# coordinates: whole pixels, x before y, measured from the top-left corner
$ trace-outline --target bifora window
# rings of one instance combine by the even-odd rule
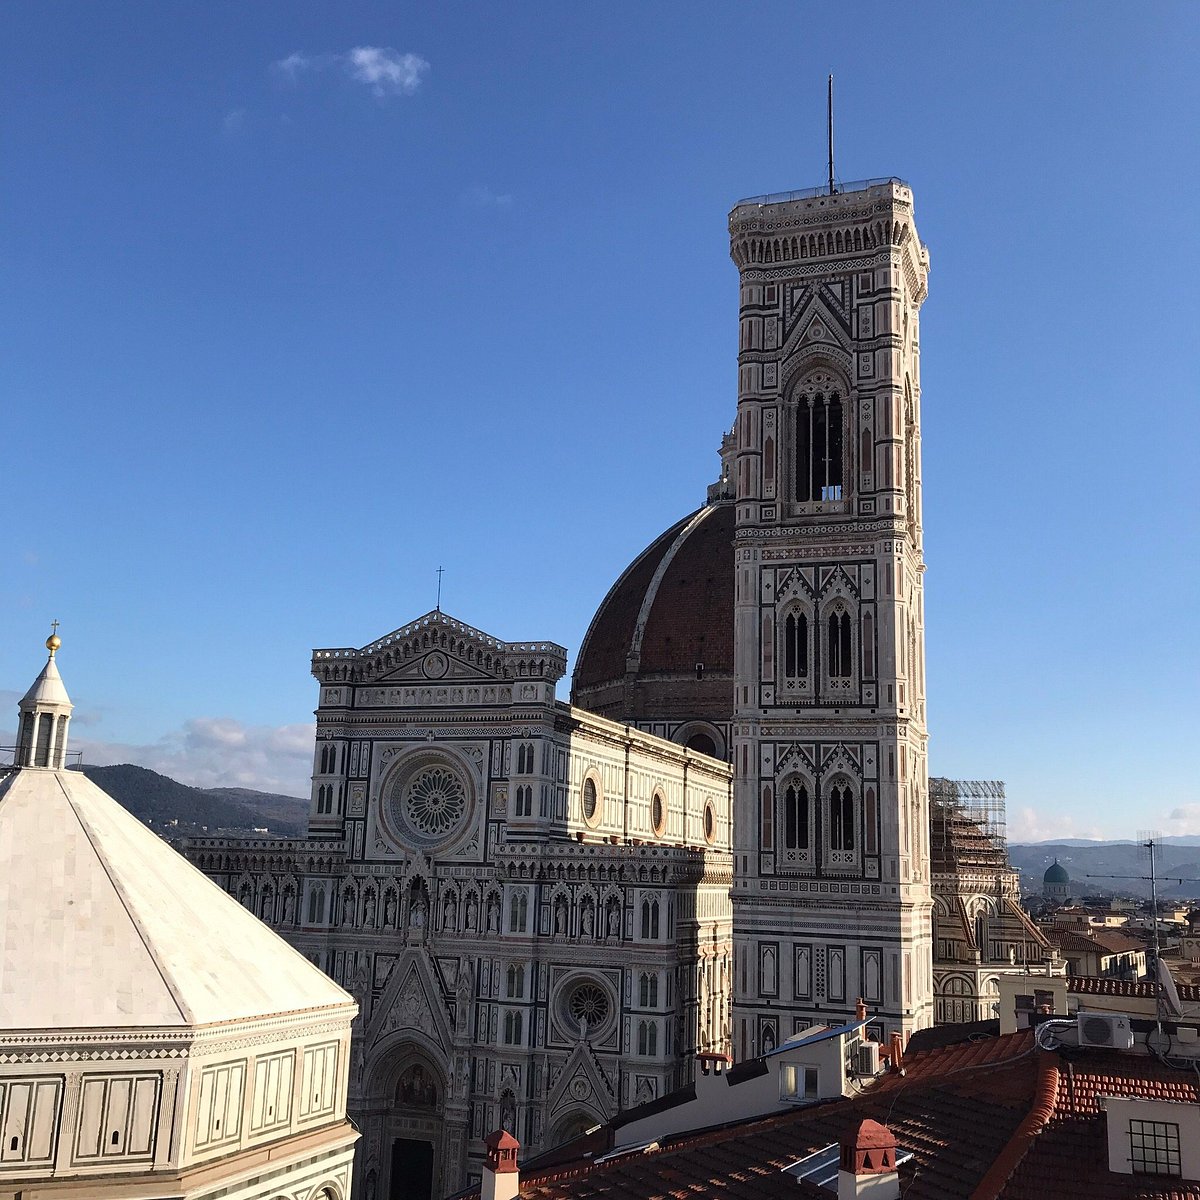
[[[784,792],[784,823],[785,845],[786,849],[807,849],[809,845],[809,797],[807,787],[801,782],[793,782],[788,784]]]
[[[1181,1176],[1181,1161],[1178,1124],[1174,1123],[1139,1120],[1130,1120],[1129,1126],[1131,1170],[1136,1174],[1147,1174]]]
[[[794,409],[795,435],[794,441],[795,499],[800,502],[842,499],[843,471],[843,423],[841,391],[831,375],[820,373],[809,378],[800,388]]]
[[[831,790],[829,800],[830,846],[832,850],[852,851],[855,847],[855,837],[853,803],[853,796],[849,785],[835,784]]]
[[[787,615],[784,622],[784,675],[788,678],[802,678],[808,675],[808,616],[803,612],[792,612]]]

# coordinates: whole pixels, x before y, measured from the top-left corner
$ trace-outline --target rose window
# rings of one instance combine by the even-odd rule
[[[462,783],[451,770],[441,767],[434,767],[421,772],[409,785],[404,801],[404,815],[414,829],[428,838],[440,840],[454,829],[465,811],[466,795]]]
[[[386,831],[397,843],[426,848],[442,845],[459,836],[468,825],[473,801],[470,783],[461,771],[443,755],[430,752],[408,757],[388,778],[381,797],[381,814]]]
[[[609,1013],[609,1001],[607,993],[597,984],[590,982],[584,982],[577,985],[570,994],[567,1006],[569,1014],[578,1026],[582,1026],[585,1020],[588,1028],[594,1029],[603,1024]]]

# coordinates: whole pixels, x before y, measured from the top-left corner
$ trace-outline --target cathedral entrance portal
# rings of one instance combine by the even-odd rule
[[[390,1200],[433,1200],[434,1147],[432,1142],[400,1137],[393,1140],[392,1150]]]
[[[454,1187],[455,1179],[443,1178],[445,1163],[445,1081],[442,1073],[425,1052],[409,1042],[387,1056],[387,1065],[379,1076],[382,1094],[377,1093],[380,1103],[372,1106],[379,1115],[383,1157],[388,1168],[386,1185],[380,1189],[380,1200],[434,1200]]]

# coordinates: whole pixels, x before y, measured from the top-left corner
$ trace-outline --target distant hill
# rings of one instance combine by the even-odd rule
[[[84,766],[78,769],[133,814],[157,831],[199,835],[216,833],[218,829],[244,831],[266,828],[275,836],[302,836],[306,832],[308,801],[300,798],[239,788],[194,788],[140,766],[123,764],[111,766]]]
[[[1069,838],[1065,841],[1028,844],[1013,843],[1009,847],[1010,863],[1021,871],[1023,892],[1041,892],[1044,871],[1057,858],[1071,876],[1073,893],[1080,896],[1116,894],[1137,897],[1150,897],[1150,881],[1139,878],[1109,879],[1103,876],[1149,876],[1149,855],[1135,842],[1091,842]],[[1159,878],[1159,896],[1164,899],[1200,897],[1200,847],[1191,837],[1162,838],[1156,856],[1156,872]]]

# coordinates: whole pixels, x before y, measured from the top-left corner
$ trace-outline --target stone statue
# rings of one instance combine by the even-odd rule
[[[488,898],[487,911],[487,932],[491,933],[498,932],[499,928],[500,907],[499,900],[494,894]]]
[[[567,919],[566,902],[564,897],[560,896],[556,898],[554,905],[554,934],[561,936],[566,934]]]
[[[455,931],[457,926],[457,909],[455,904],[453,895],[447,892],[444,898],[442,917],[442,924],[443,930],[450,931]]]
[[[385,896],[384,915],[385,926],[394,927],[396,918],[396,905],[397,905],[395,892],[389,890]]]
[[[477,929],[478,909],[478,902],[473,892],[468,897],[466,906],[465,929],[469,931],[473,931]]]
[[[612,938],[619,936],[619,903],[615,897],[610,897],[606,907],[606,936]]]
[[[593,905],[590,898],[585,898],[582,909],[581,924],[581,933],[583,937],[592,937],[594,934],[594,922]]]
[[[364,924],[368,927],[374,927],[376,920],[377,911],[375,891],[369,889],[364,906]]]

